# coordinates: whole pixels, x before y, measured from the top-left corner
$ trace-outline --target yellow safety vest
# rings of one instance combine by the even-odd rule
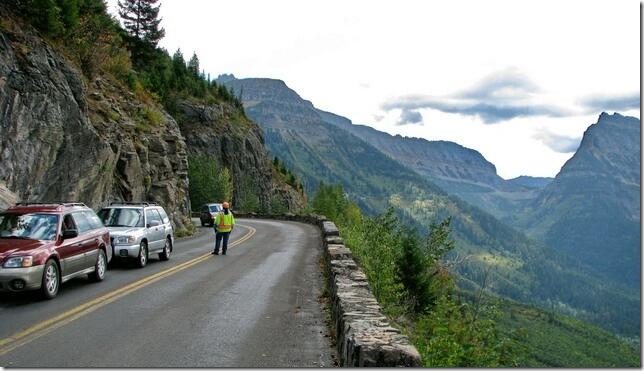
[[[217,227],[217,232],[231,232],[235,222],[233,214],[229,211],[227,215],[222,212],[218,213],[215,218],[215,223],[214,223]]]

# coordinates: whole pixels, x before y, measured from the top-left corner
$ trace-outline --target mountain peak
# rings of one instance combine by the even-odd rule
[[[635,125],[639,126],[640,122],[636,117],[626,116],[619,114],[621,113],[614,112],[612,115],[606,112],[602,112],[598,119],[597,124],[614,124],[631,125]]]
[[[233,75],[235,74],[220,74],[216,79],[217,82],[220,83],[225,83],[229,81],[232,81],[238,79]]]

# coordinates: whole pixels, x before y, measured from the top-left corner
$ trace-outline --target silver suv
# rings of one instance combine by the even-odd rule
[[[109,206],[100,210],[98,216],[109,230],[115,258],[135,258],[138,266],[142,268],[147,264],[150,254],[158,253],[160,259],[165,261],[169,260],[173,249],[174,236],[172,226],[165,210],[159,205],[152,203],[112,202]]]

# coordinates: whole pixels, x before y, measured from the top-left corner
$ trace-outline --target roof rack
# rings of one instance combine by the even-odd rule
[[[126,205],[145,206],[158,206],[158,204],[154,202],[133,202],[117,201],[113,201],[109,203],[110,206],[115,205]]]
[[[25,206],[46,205],[51,205],[70,206],[74,206],[87,207],[84,203],[76,202],[53,201],[47,202],[26,202],[22,201],[16,203],[16,206]]]

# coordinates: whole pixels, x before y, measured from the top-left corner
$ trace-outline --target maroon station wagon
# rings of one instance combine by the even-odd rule
[[[108,230],[93,211],[82,203],[20,203],[0,213],[0,290],[7,291],[40,290],[45,298],[50,299],[56,296],[61,283],[76,277],[87,274],[93,281],[100,281],[104,279],[108,263],[113,255]]]

